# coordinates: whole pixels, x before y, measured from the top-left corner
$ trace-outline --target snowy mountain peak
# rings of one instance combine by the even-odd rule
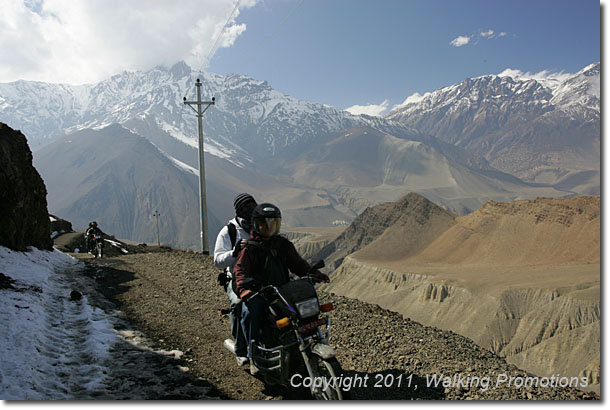
[[[408,116],[428,110],[437,110],[441,107],[451,106],[450,111],[468,110],[483,103],[496,102],[491,105],[506,104],[537,104],[547,106],[549,110],[559,109],[570,111],[573,115],[590,116],[589,110],[599,111],[600,79],[600,63],[592,63],[575,74],[541,72],[536,74],[524,73],[518,70],[508,69],[497,75],[487,75],[466,79],[461,83],[439,89],[422,95],[418,94],[406,99],[404,103],[395,108],[385,118],[399,120]]]
[[[147,71],[125,71],[99,83],[75,87],[66,85],[24,82],[0,84],[0,114],[9,125],[24,132],[33,148],[41,147],[64,135],[84,129],[99,129],[114,123],[125,124],[131,130],[157,141],[164,138],[172,139],[191,147],[197,146],[197,120],[192,110],[183,103],[183,97],[193,100],[196,94],[194,81],[199,78],[202,84],[202,97],[205,101],[215,96],[216,105],[206,112],[203,124],[207,151],[222,158],[233,157],[234,162],[242,164],[257,158],[265,158],[288,152],[299,152],[300,146],[344,128],[362,124],[363,120],[346,112],[319,104],[298,100],[273,89],[269,83],[237,74],[223,75],[208,73],[195,73],[185,62],[179,62],[168,68],[159,66]]]

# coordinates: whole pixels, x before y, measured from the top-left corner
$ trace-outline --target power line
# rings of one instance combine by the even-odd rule
[[[211,57],[215,52],[217,48],[217,45],[219,41],[230,22],[233,18],[239,6],[240,0],[237,0],[232,12],[229,16],[223,27],[216,38],[216,39],[209,51],[201,66],[197,72],[198,74],[202,72],[204,66],[209,62]],[[183,98],[188,94],[188,87]]]
[[[264,38],[254,51],[251,52],[247,57],[242,60],[245,63],[250,62],[254,55],[274,38],[278,32],[281,26],[283,26],[289,18],[304,2],[304,0],[300,0],[300,2],[295,5],[283,18],[280,22],[270,34]]]
[[[201,66],[198,72],[198,73],[202,73],[201,72],[206,63],[209,63],[211,57],[215,52],[217,48],[218,43],[229,23],[233,18],[233,17],[239,6],[239,4],[240,0],[237,0],[234,8],[224,25],[216,39],[204,61]]]

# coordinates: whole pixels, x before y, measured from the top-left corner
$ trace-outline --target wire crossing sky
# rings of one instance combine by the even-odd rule
[[[3,0],[0,17],[0,83],[21,79],[76,84],[99,82],[125,70],[147,70],[159,65],[170,66],[182,59],[193,68],[221,74],[235,73],[267,81],[277,90],[297,98],[370,114],[384,113],[415,93],[423,94],[479,75],[498,74],[508,69],[531,73],[574,73],[591,63],[600,61],[600,15],[604,10],[597,1],[578,0],[238,0],[182,0],[178,3],[166,0],[25,0]]]

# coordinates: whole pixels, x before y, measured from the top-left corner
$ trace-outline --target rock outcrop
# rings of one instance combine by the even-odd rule
[[[51,224],[51,233],[52,237],[56,237],[62,234],[67,233],[74,232],[72,226],[71,222],[65,220],[58,217],[54,215],[50,214],[49,217]]]
[[[52,249],[52,241],[50,237],[50,222],[47,207],[46,196],[47,192],[44,182],[32,164],[32,154],[25,137],[21,132],[13,130],[4,123],[0,123],[0,245],[16,250],[24,251],[30,246],[48,250]]]

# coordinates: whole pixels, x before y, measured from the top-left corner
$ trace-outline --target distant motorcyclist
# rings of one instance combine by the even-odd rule
[[[252,352],[251,344],[260,342],[260,320],[266,313],[267,305],[261,296],[252,296],[264,286],[271,285],[277,286],[289,282],[291,272],[301,277],[312,271],[310,265],[299,255],[294,246],[287,238],[279,235],[281,224],[281,210],[271,203],[264,203],[259,205],[253,210],[252,219],[252,238],[246,245],[239,255],[233,271],[236,282],[236,293],[244,303],[241,322],[245,336],[249,342],[248,357],[251,358]],[[329,282],[328,276],[316,270],[311,275],[323,281]],[[251,364],[250,368],[252,374],[257,373],[257,368]]]
[[[237,260],[237,256],[250,237],[252,212],[257,204],[253,196],[247,193],[243,193],[236,196],[234,200],[234,206],[236,214],[235,218],[231,219],[226,226],[221,229],[216,240],[214,252],[214,263],[216,267],[225,270],[219,277],[219,281],[225,286],[227,295],[230,302],[230,310],[231,332],[235,345],[235,350],[238,364],[242,366],[248,362],[247,353],[247,345],[240,322],[241,318],[241,314],[242,302],[235,293],[235,283],[233,273],[233,268]]]
[[[88,228],[84,234],[86,242],[86,248],[88,253],[92,253],[93,251],[92,246],[93,248],[93,241],[92,241],[94,234],[97,234],[104,235],[104,234],[98,226],[96,221],[92,221],[90,222],[89,223]]]

